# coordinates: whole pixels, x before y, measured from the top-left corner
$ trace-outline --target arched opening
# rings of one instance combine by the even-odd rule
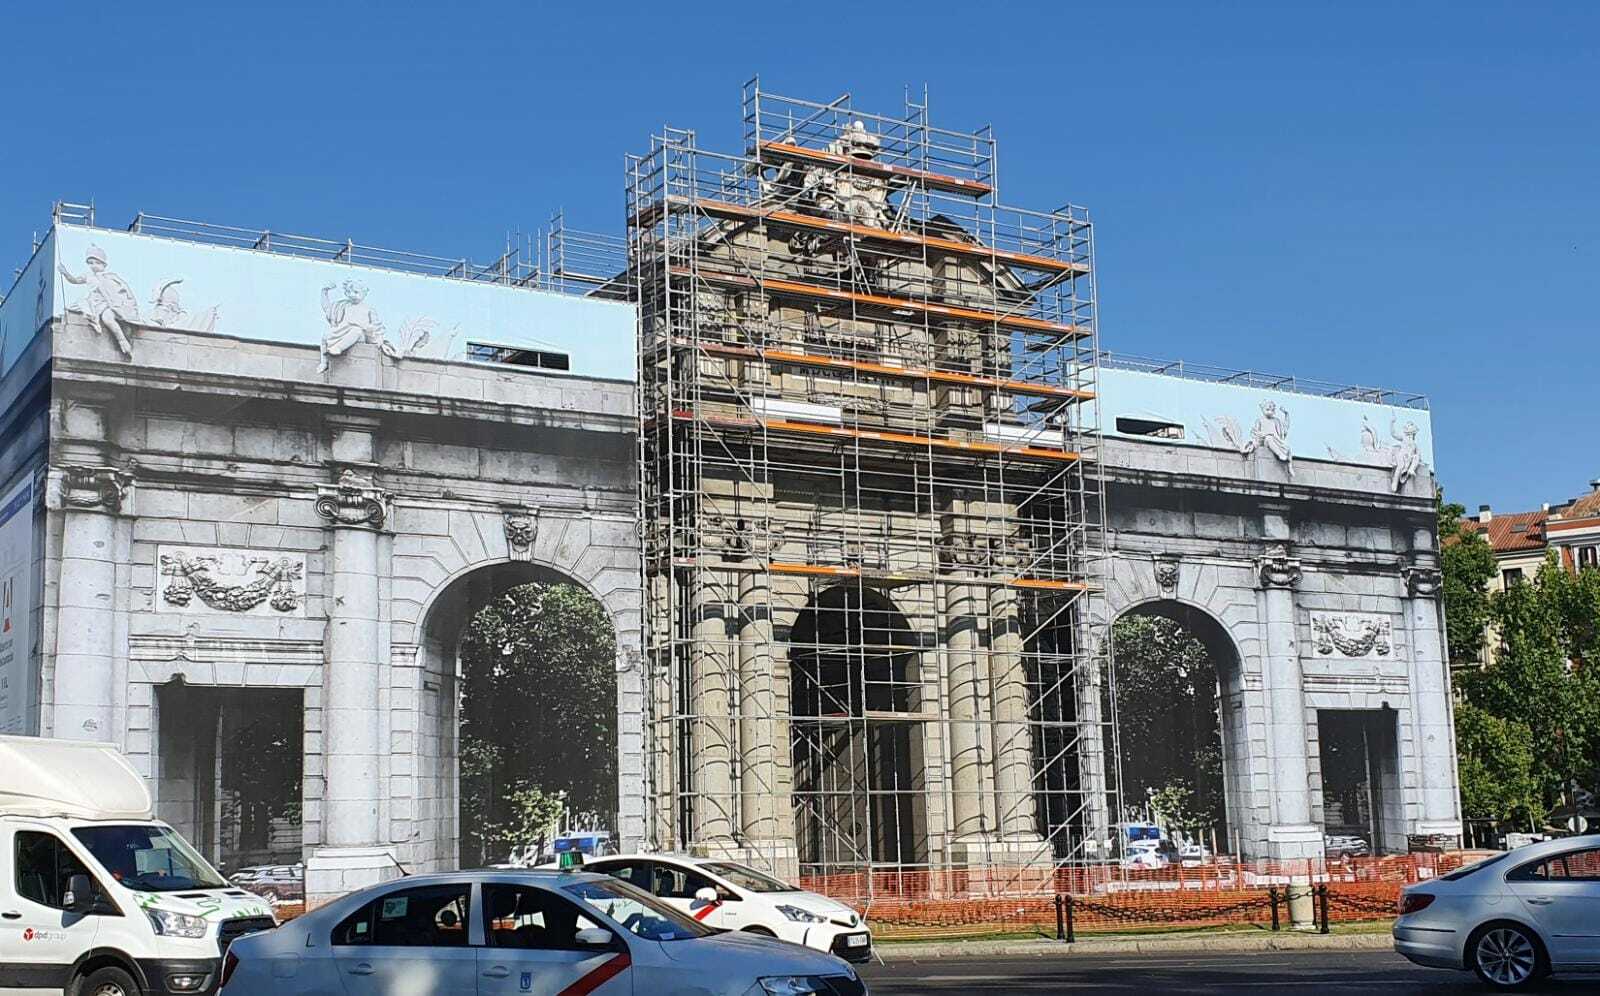
[[[846,584],[818,591],[794,620],[789,642],[793,784],[797,849],[802,875],[870,866],[912,866],[926,863],[925,781],[923,771],[921,696],[918,670],[919,642],[902,613],[881,592]]]
[[[1118,619],[1113,628],[1123,823],[1157,823],[1176,844],[1191,843],[1213,853],[1235,851],[1228,828],[1230,774],[1238,768],[1227,747],[1243,744],[1242,731],[1227,729],[1227,718],[1240,712],[1239,658],[1232,640],[1218,621],[1198,608],[1166,599],[1140,605]]]
[[[536,858],[549,851],[557,834],[593,831],[617,836],[618,790],[618,702],[615,628],[605,607],[586,589],[560,573],[521,561],[485,566],[453,581],[429,610],[425,643],[440,668],[441,769],[453,774],[443,802],[456,830],[456,857],[462,867]]]

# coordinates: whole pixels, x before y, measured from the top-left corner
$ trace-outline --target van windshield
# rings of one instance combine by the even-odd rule
[[[72,832],[114,879],[126,888],[147,892],[169,892],[227,887],[227,883],[175,832],[162,825],[105,825],[73,828]]]

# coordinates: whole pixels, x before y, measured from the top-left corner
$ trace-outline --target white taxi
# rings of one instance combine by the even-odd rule
[[[801,889],[738,862],[665,853],[610,856],[585,863],[584,870],[614,875],[652,894],[709,926],[764,935],[827,952],[855,963],[867,962],[872,956],[872,934],[866,922],[856,910],[836,900]]]

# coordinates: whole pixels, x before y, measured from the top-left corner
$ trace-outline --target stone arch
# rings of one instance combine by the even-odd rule
[[[435,842],[430,852],[413,854],[417,870],[453,867],[458,853],[457,799],[459,788],[456,758],[457,719],[456,656],[465,625],[477,609],[515,586],[532,582],[570,583],[590,593],[605,610],[616,636],[618,824],[614,829],[622,847],[636,846],[644,838],[646,786],[641,748],[644,722],[640,645],[641,594],[632,520],[582,519],[552,516],[538,518],[530,544],[512,547],[501,511],[451,511],[432,523],[402,508],[397,512],[393,552],[394,584],[391,657],[398,663],[409,663],[418,670],[416,715],[418,802],[414,820],[434,826],[416,828],[415,837]],[[413,535],[407,526],[428,525],[442,535]]]
[[[1122,607],[1111,623],[1137,616],[1154,616],[1174,621],[1202,645],[1215,672],[1217,684],[1217,727],[1221,743],[1222,790],[1226,826],[1236,829],[1250,811],[1250,733],[1247,719],[1244,657],[1235,633],[1223,619],[1208,607],[1179,597],[1165,595],[1144,598]],[[1219,839],[1218,844],[1231,851],[1233,846]]]
[[[796,844],[802,873],[821,867],[910,865],[926,861],[927,822],[922,724],[904,718],[920,712],[917,667],[921,646],[905,614],[889,595],[861,585],[839,584],[815,590],[793,619],[788,644]]]

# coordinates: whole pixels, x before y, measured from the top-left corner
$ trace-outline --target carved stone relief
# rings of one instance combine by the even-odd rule
[[[157,611],[187,613],[220,613],[304,617],[306,555],[299,553],[245,549],[162,545],[158,549],[158,586]]]
[[[513,556],[525,556],[529,554],[537,534],[538,524],[538,509],[528,506],[517,505],[502,507],[503,520],[508,546]]]
[[[1169,594],[1175,591],[1180,577],[1180,561],[1176,556],[1168,555],[1156,555],[1154,565],[1154,575],[1158,588],[1162,591]]]
[[[1337,657],[1349,659],[1383,659],[1393,655],[1392,620],[1385,615],[1366,613],[1341,613],[1312,611],[1310,615],[1314,649],[1319,657]]]
[[[1408,593],[1411,597],[1430,598],[1437,596],[1442,586],[1442,573],[1437,567],[1413,565],[1402,567],[1402,575],[1406,583]]]

